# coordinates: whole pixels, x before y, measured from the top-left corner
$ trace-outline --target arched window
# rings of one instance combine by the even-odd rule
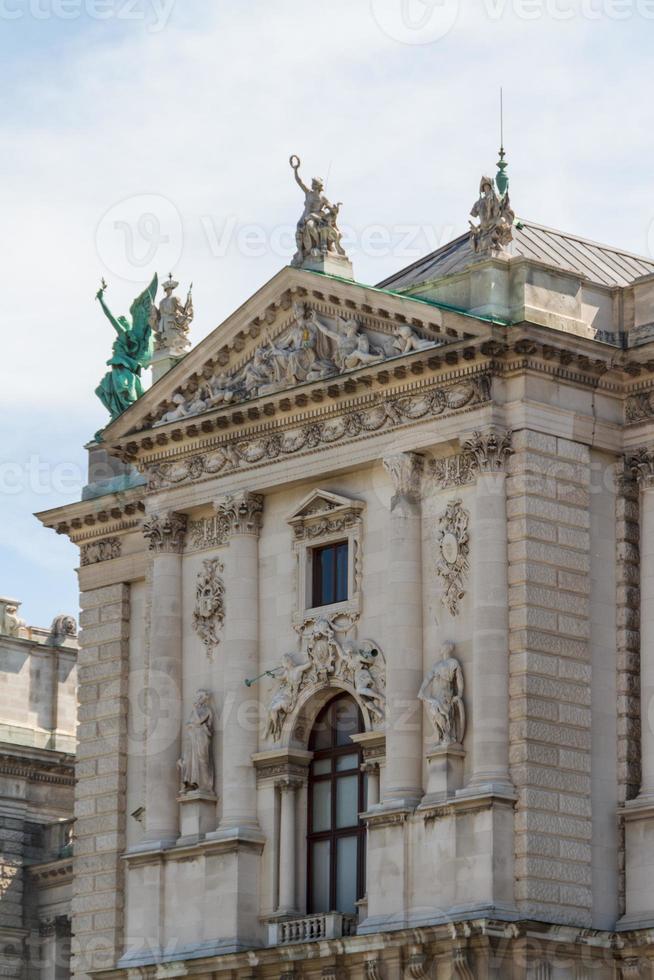
[[[358,745],[350,740],[351,735],[365,730],[359,707],[350,695],[342,695],[329,702],[316,719],[309,745],[314,754],[309,773],[307,908],[309,913],[337,911],[346,914],[356,914],[356,903],[365,893],[365,828],[358,817],[365,807],[364,775],[360,769],[362,754]]]

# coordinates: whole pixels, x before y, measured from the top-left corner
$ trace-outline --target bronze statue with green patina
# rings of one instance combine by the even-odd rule
[[[107,287],[104,279],[96,297],[117,334],[112,350],[112,357],[106,362],[110,369],[105,375],[96,389],[97,395],[109,412],[112,422],[144,393],[140,377],[142,369],[149,365],[153,351],[153,306],[158,284],[156,273],[149,286],[135,299],[130,308],[131,323],[123,316],[115,317],[104,301],[104,293]]]

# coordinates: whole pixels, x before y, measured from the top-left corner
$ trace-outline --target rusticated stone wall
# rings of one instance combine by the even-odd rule
[[[129,587],[123,583],[81,593],[79,672],[78,754],[76,769],[77,780],[75,809],[74,882],[72,914],[73,952],[73,971],[77,979],[92,971],[112,966],[121,953],[123,930],[124,874],[121,856],[125,848],[125,797],[127,762],[127,734]]]
[[[510,728],[512,776],[518,795],[515,820],[516,866],[516,901],[522,914],[579,925],[590,924],[592,911],[591,819],[591,665],[589,637],[590,545],[589,522],[590,463],[588,447],[564,439],[525,430],[513,434],[514,453],[509,462],[508,496],[510,585]]]

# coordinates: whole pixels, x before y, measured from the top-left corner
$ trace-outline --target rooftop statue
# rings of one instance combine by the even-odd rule
[[[487,176],[481,178],[478,198],[470,213],[473,218],[478,218],[479,224],[470,223],[470,236],[474,251],[479,254],[489,254],[501,252],[513,238],[512,228],[515,218],[515,214],[511,207],[508,191],[508,178],[501,170],[497,177],[497,183]],[[502,186],[506,189],[498,192]]]
[[[294,267],[300,267],[308,258],[318,258],[329,254],[341,256],[345,258],[346,254],[341,243],[342,235],[337,225],[337,221],[341,202],[332,205],[324,193],[324,181],[320,178],[313,178],[310,188],[306,186],[299,175],[300,159],[297,155],[292,155],[289,161],[294,173],[295,179],[305,195],[304,211],[297,225],[296,236],[297,251],[291,263]]]
[[[192,283],[189,289],[184,305],[173,292],[180,284],[172,278],[172,272],[162,285],[165,295],[156,311],[156,316],[154,325],[156,350],[164,350],[176,356],[182,357],[190,345],[189,327],[194,315],[192,296]]]
[[[149,364],[153,351],[153,335],[152,328],[155,298],[158,281],[156,273],[150,284],[133,302],[130,308],[131,323],[123,316],[115,317],[104,301],[104,295],[107,285],[104,280],[96,295],[106,316],[116,331],[117,336],[113,344],[112,357],[106,362],[110,369],[105,375],[96,389],[96,394],[110,413],[111,421],[115,419],[143,394],[144,390],[140,379],[141,370]]]

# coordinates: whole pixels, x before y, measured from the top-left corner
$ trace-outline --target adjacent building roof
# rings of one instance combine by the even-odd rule
[[[510,254],[523,256],[583,276],[593,282],[610,287],[623,287],[642,276],[654,273],[654,260],[521,219],[513,228],[513,240],[507,249]],[[379,288],[402,290],[422,282],[447,276],[461,271],[475,258],[468,232],[380,283]]]

